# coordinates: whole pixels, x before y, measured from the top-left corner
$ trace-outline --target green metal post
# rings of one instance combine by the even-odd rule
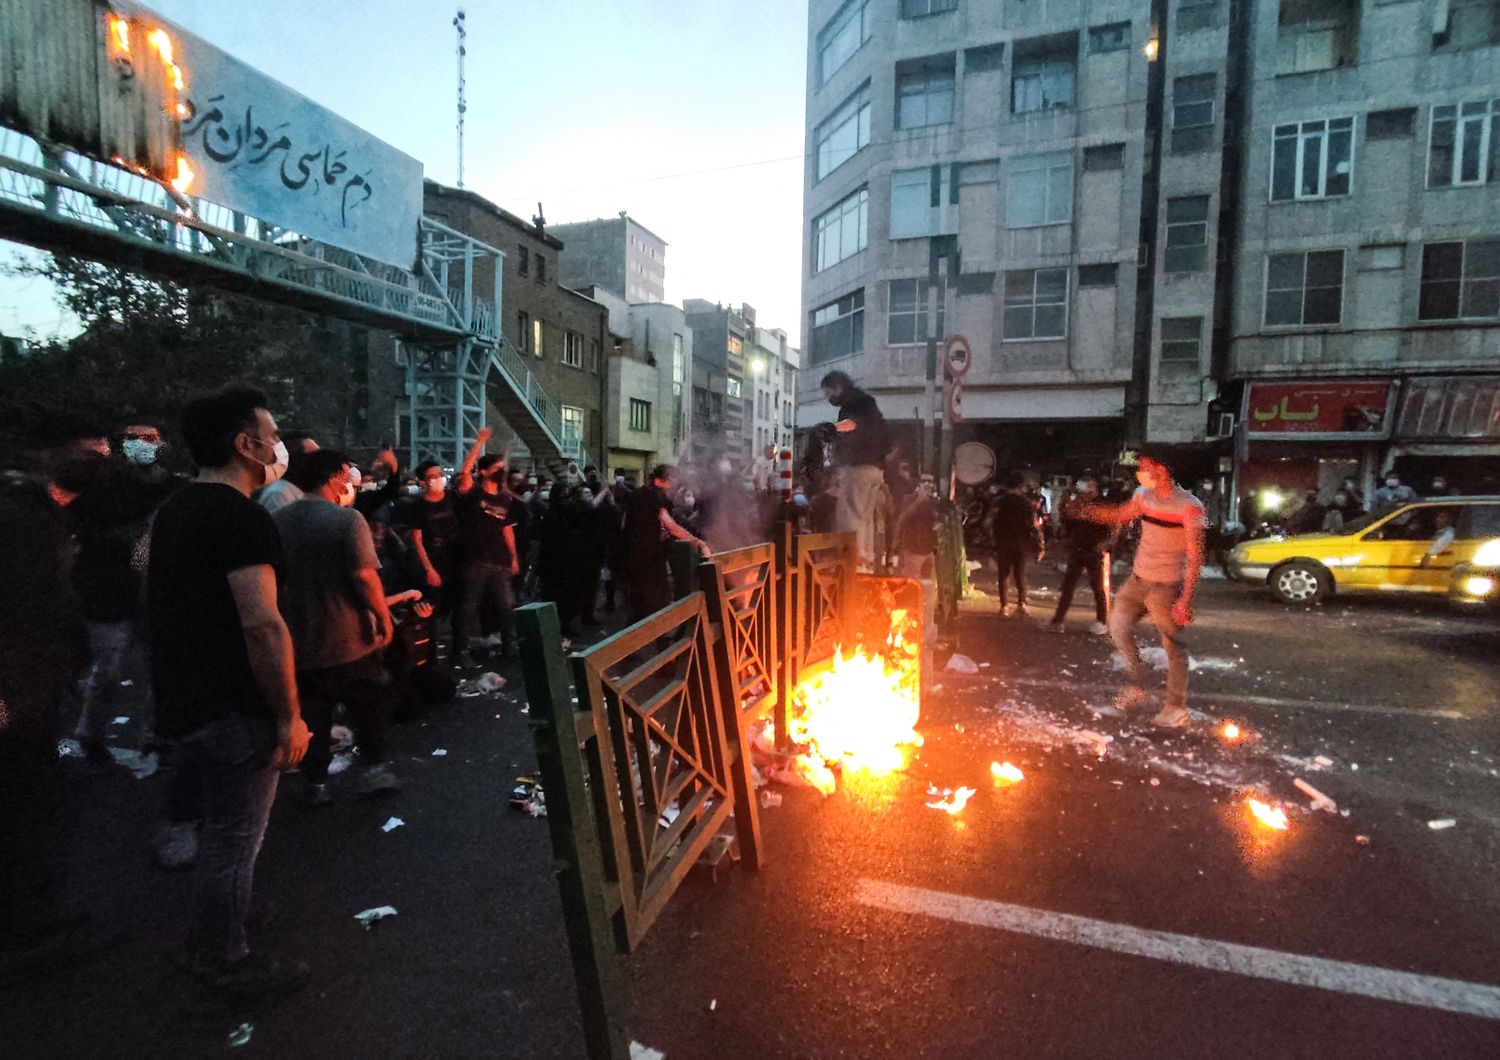
[[[611,920],[606,908],[604,864],[577,734],[579,713],[573,702],[567,662],[561,647],[561,628],[555,604],[537,603],[517,609],[523,673],[542,783],[547,800],[547,816],[589,1060],[627,1060],[628,1048],[619,1017],[623,986]]]
[[[799,674],[798,643],[799,620],[796,587],[796,536],[794,523],[789,520],[775,527],[775,590],[777,597],[775,612],[775,638],[778,694],[773,710],[773,721],[776,749],[789,752],[788,718],[795,684]]]

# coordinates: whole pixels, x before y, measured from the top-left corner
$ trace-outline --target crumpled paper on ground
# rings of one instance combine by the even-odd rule
[[[944,670],[964,674],[978,674],[980,667],[974,660],[966,655],[955,653],[949,657]]]
[[[397,912],[396,908],[386,905],[365,910],[355,915],[355,917],[367,931],[376,922],[383,919],[396,916]]]

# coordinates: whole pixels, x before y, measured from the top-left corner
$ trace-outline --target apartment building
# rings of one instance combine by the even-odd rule
[[[746,384],[752,405],[749,431],[747,437],[752,454],[760,454],[767,445],[779,448],[792,445],[793,425],[793,406],[798,369],[800,365],[800,350],[790,345],[785,330],[756,327],[753,331]]]
[[[564,243],[560,265],[560,278],[564,285],[576,288],[596,284],[612,292],[631,304],[663,302],[665,297],[665,256],[667,243],[622,210],[618,217],[549,226],[549,231]]]
[[[753,438],[754,401],[747,383],[747,345],[754,340],[755,309],[743,304],[738,309],[702,299],[684,299],[683,306],[687,322],[694,335],[692,451],[696,457],[724,454],[741,461],[750,460]]]

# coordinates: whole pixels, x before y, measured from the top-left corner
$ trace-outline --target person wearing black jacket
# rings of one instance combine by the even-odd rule
[[[1024,478],[1018,473],[1012,473],[1006,481],[1005,488],[993,502],[989,516],[989,521],[996,560],[1000,613],[1005,616],[1007,603],[1007,580],[1014,579],[1017,597],[1016,607],[1009,617],[1024,617],[1026,613],[1026,565],[1030,557],[1041,558],[1044,547],[1036,508],[1024,491]]]
[[[884,480],[884,463],[889,448],[886,424],[873,397],[854,385],[850,377],[841,371],[831,371],[819,383],[827,401],[839,409],[834,450],[839,489],[835,526],[838,531],[856,533],[860,567],[872,570],[877,562],[876,515]]]
[[[1062,510],[1062,528],[1068,547],[1068,562],[1061,588],[1058,606],[1049,625],[1054,632],[1064,632],[1064,618],[1071,605],[1074,593],[1081,576],[1087,573],[1094,599],[1096,618],[1092,631],[1099,634],[1108,634],[1110,542],[1112,537],[1112,527],[1076,517],[1078,506],[1099,500],[1099,486],[1095,479],[1087,477],[1076,482],[1076,494],[1065,501]]]

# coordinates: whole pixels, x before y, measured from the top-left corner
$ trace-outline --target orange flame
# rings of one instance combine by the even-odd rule
[[[1285,812],[1279,807],[1273,807],[1255,798],[1249,798],[1248,806],[1253,816],[1265,827],[1280,831],[1288,830],[1288,822]]]
[[[962,786],[947,796],[925,804],[929,808],[943,811],[951,815],[956,815],[961,812],[975,793],[975,789],[966,786]]]
[[[196,175],[190,167],[184,154],[178,153],[176,157],[176,175],[169,183],[180,193],[185,195]]]
[[[1231,721],[1226,721],[1220,729],[1221,736],[1227,741],[1233,742],[1239,740],[1243,734],[1241,728],[1235,723]]]
[[[998,782],[1014,784],[1024,780],[1024,773],[1017,767],[1007,761],[1003,763],[993,761],[990,766],[990,771],[993,778]]]
[[[113,14],[108,17],[112,49],[116,54],[128,55],[130,51],[130,26],[128,20]]]
[[[149,34],[147,38],[148,42],[160,56],[175,90],[182,91],[185,86],[185,82],[181,70],[174,61],[174,44],[169,34],[163,29],[158,27]]]
[[[906,768],[908,750],[923,743],[915,728],[920,716],[919,645],[905,643],[902,632],[907,624],[908,612],[899,609],[891,613],[890,632],[882,652],[873,656],[861,648],[848,655],[840,647],[829,670],[810,678],[797,687],[793,714],[788,720],[788,738],[805,752],[795,759],[798,772],[827,795],[833,788],[833,773],[838,769],[885,774]]]

